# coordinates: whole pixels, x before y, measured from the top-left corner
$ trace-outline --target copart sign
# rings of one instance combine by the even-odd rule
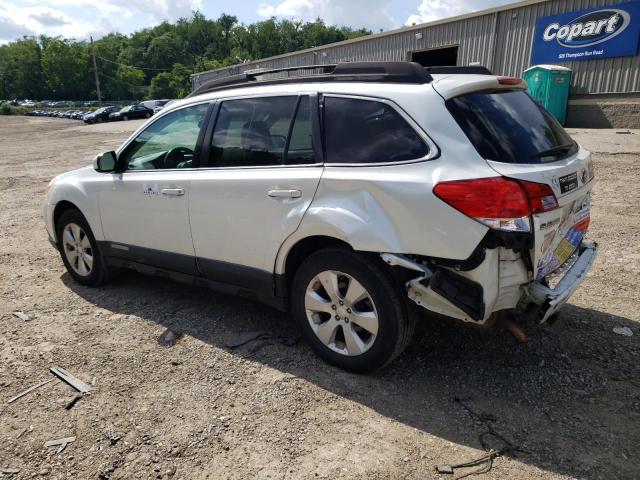
[[[532,65],[539,64],[585,60],[612,57],[637,55],[640,37],[640,0],[627,3],[543,17],[537,20],[532,53]]]

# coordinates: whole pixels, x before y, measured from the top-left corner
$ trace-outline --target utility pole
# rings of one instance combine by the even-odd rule
[[[90,37],[91,51],[93,63],[94,72],[95,76],[96,89],[98,101],[99,106],[101,106],[101,96],[99,79],[96,61],[95,55],[95,51],[92,37]]]

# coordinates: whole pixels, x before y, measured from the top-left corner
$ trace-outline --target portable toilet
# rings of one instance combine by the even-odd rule
[[[525,70],[523,76],[528,85],[527,92],[558,120],[561,124],[565,123],[572,72],[570,68],[554,65],[537,65]]]

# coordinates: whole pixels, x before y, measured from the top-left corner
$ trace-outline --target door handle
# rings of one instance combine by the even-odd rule
[[[185,194],[185,190],[182,188],[165,188],[161,190],[162,195],[175,196],[181,196]]]
[[[272,189],[267,192],[268,196],[273,198],[276,197],[294,198],[298,198],[302,196],[302,191],[298,189]]]

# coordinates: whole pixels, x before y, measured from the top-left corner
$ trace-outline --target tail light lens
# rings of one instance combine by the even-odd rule
[[[500,177],[443,182],[436,185],[434,189],[435,195],[448,204],[459,211],[491,228],[506,231],[527,232],[531,230],[530,218],[532,214],[551,210],[558,207],[554,194],[548,185],[531,182],[521,181]]]

